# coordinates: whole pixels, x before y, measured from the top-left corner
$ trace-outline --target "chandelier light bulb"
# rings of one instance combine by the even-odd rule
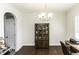
[[[52,13],[48,13],[48,18],[52,18],[53,14]]]
[[[43,17],[47,14],[44,12],[42,12],[41,15]]]
[[[43,17],[39,14],[38,17],[39,19]]]

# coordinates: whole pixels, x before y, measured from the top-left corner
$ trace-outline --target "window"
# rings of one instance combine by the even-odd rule
[[[75,38],[79,40],[79,16],[75,16]]]

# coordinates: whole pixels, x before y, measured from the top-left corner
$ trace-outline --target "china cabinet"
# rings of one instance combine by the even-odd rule
[[[35,26],[35,48],[48,48],[49,46],[49,23],[36,23]]]

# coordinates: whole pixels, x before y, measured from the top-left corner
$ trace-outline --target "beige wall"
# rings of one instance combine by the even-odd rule
[[[50,35],[49,33],[50,38],[49,36],[50,40],[49,38],[50,44],[51,45],[60,45],[60,40],[64,41],[66,38],[66,14],[63,12],[51,12],[54,13],[54,18],[53,19],[49,21],[45,21],[39,20],[37,16],[39,13],[33,12],[31,13],[23,13],[24,17],[23,15],[24,18],[22,22],[23,22],[23,26],[22,24],[23,30],[23,45],[27,45],[25,46],[31,45],[31,46],[35,45],[35,41],[34,36],[35,38],[34,33],[35,35],[34,30],[35,32],[34,28],[34,24],[37,23],[42,23],[46,22],[50,24],[50,29],[49,27],[50,31],[49,29],[50,33],[49,31]]]

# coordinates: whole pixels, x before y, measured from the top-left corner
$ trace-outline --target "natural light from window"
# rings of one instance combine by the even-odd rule
[[[79,16],[75,16],[75,37],[78,42],[79,40]]]

